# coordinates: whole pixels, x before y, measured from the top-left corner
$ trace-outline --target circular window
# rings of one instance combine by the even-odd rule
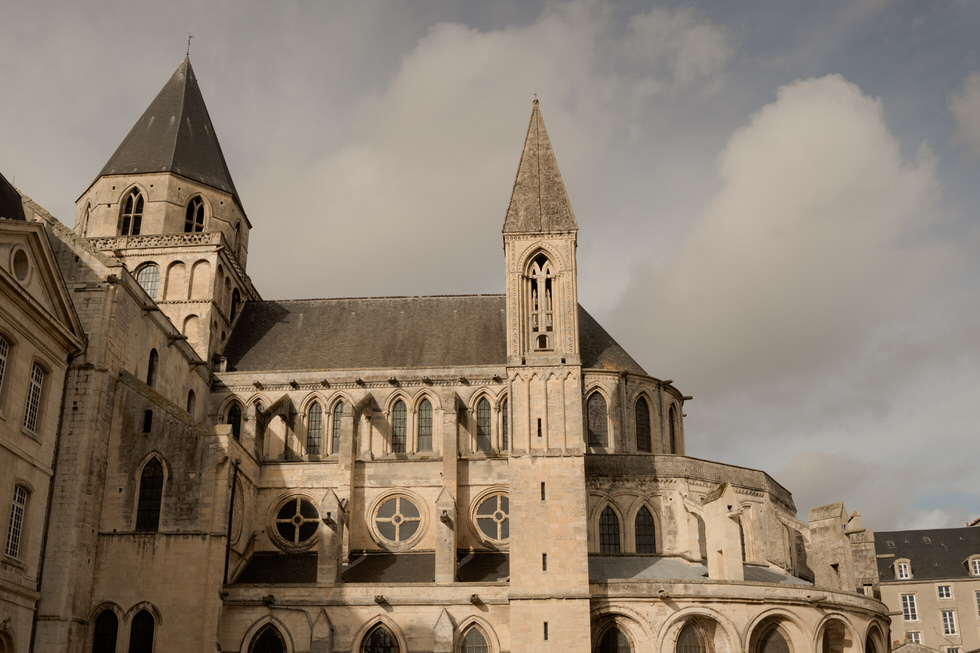
[[[275,531],[285,548],[304,548],[309,546],[313,541],[318,531],[319,521],[318,511],[308,499],[301,497],[290,497],[279,508],[275,517]]]
[[[27,281],[30,271],[30,266],[28,257],[24,249],[18,248],[13,252],[11,268],[17,280],[22,283]]]
[[[419,508],[408,498],[400,495],[396,495],[383,500],[375,511],[374,518],[375,529],[380,538],[390,545],[410,545],[420,533],[422,518]]]
[[[486,497],[478,506],[475,517],[476,523],[479,531],[486,539],[498,542],[509,539],[509,500],[507,494],[497,493]]]

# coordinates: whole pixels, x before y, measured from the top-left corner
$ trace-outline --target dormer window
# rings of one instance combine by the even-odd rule
[[[911,579],[912,575],[911,574],[910,563],[907,561],[897,561],[895,564],[895,571],[896,579],[900,580]]]
[[[976,577],[980,577],[980,555],[973,555],[969,560],[969,567],[970,575]],[[978,610],[980,610],[980,602],[978,602]]]
[[[191,233],[202,232],[204,229],[204,204],[201,196],[196,196],[189,201],[187,208],[184,229],[184,233]]]
[[[139,235],[140,233],[144,204],[144,199],[141,192],[137,189],[133,189],[126,197],[123,206],[120,229],[121,235]]]

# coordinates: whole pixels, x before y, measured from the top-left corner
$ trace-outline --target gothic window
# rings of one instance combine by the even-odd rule
[[[44,376],[44,370],[35,362],[32,367],[31,373],[25,405],[24,426],[27,430],[33,432],[36,430],[42,393]]]
[[[230,321],[234,321],[241,303],[241,296],[239,291],[236,287],[232,292],[232,298],[230,312]]]
[[[407,431],[407,411],[405,403],[400,399],[393,405],[392,416],[392,425],[391,448],[393,453],[403,453],[406,451]]]
[[[186,233],[202,232],[204,229],[204,204],[201,196],[196,196],[188,203],[185,220],[184,231]]]
[[[365,638],[362,648],[362,653],[399,653],[399,649],[397,641],[390,631],[383,624],[377,624]]]
[[[678,637],[676,648],[676,653],[710,653],[705,634],[702,628],[697,624],[692,622],[684,626]]]
[[[272,624],[267,624],[253,639],[248,651],[251,653],[286,653],[286,648],[282,637],[276,628]]]
[[[508,403],[506,399],[501,403],[501,448],[504,452],[509,450],[509,432],[508,409]]]
[[[605,446],[607,442],[607,416],[606,403],[602,395],[598,392],[594,392],[589,397],[587,403],[588,425],[588,441],[589,445]]]
[[[137,510],[136,531],[145,532],[154,532],[158,530],[160,517],[164,476],[161,462],[155,456],[144,467],[140,476],[139,491]]]
[[[476,416],[476,447],[478,451],[489,451],[491,448],[491,409],[489,401],[484,397],[479,400],[477,405]]]
[[[787,641],[777,626],[771,626],[760,638],[757,653],[790,653],[790,649]]]
[[[344,409],[344,405],[342,402],[338,402],[334,407],[333,411],[332,428],[332,440],[331,444],[332,448],[332,453],[336,454],[339,453],[341,444],[341,428]]]
[[[403,496],[394,496],[383,502],[376,511],[374,518],[375,527],[379,535],[390,544],[406,544],[418,533],[421,523],[421,514],[417,506],[409,499]]]
[[[240,440],[242,416],[242,411],[241,407],[237,402],[233,402],[228,410],[226,422],[225,423],[230,424],[232,428],[232,434],[235,440]]]
[[[642,506],[638,512],[635,519],[635,552],[641,554],[652,554],[656,553],[655,523],[652,514],[646,506]]]
[[[645,398],[641,396],[637,401],[635,407],[635,415],[636,443],[637,451],[646,452],[651,452],[651,441],[650,414],[649,405]]]
[[[150,298],[156,300],[159,287],[160,270],[158,266],[151,263],[143,266],[138,269],[136,277],[137,282]]]
[[[294,496],[285,501],[276,513],[275,524],[276,531],[285,545],[291,547],[300,547],[309,544],[317,533],[319,521],[318,511],[308,499]]]
[[[418,451],[422,451],[427,452],[432,451],[432,422],[433,416],[431,404],[428,399],[423,399],[418,408],[417,434],[418,438]]]
[[[153,653],[153,643],[155,623],[152,615],[145,609],[138,612],[133,619],[131,626],[130,639],[128,653]]]
[[[139,235],[140,233],[144,204],[144,199],[141,193],[138,189],[132,189],[124,201],[120,229],[121,235]]]
[[[307,422],[307,429],[306,452],[309,455],[319,455],[321,452],[321,443],[323,427],[322,420],[322,410],[318,402],[314,402],[310,407]]]
[[[466,633],[462,640],[460,649],[460,653],[489,653],[489,647],[485,637],[478,627],[472,626]]]
[[[613,509],[607,505],[600,515],[599,526],[599,543],[600,553],[605,554],[616,554],[620,553],[620,530],[618,517]]]
[[[15,485],[9,520],[5,550],[5,555],[14,558],[18,558],[20,551],[27,506],[30,492],[27,488],[21,485]]]
[[[553,282],[555,277],[551,263],[543,253],[538,255],[533,259],[527,274],[527,281],[529,293],[530,336],[535,349],[543,350],[553,348],[552,341],[555,328],[554,322],[553,295]]]
[[[607,630],[600,641],[596,653],[631,653],[631,648],[628,639],[625,634],[614,626]]]
[[[489,496],[481,502],[476,512],[476,522],[481,533],[488,539],[499,542],[509,539],[509,500],[507,495],[502,493]]]
[[[669,448],[670,453],[674,454],[678,453],[676,436],[677,432],[676,420],[676,411],[674,405],[671,405],[669,412],[669,418],[668,422],[669,432]]]
[[[107,609],[102,611],[96,619],[93,630],[93,640],[92,653],[115,653],[118,628],[118,619],[112,610]]]
[[[158,353],[156,349],[151,349],[148,362],[146,380],[146,384],[151,387],[154,385],[159,359]]]

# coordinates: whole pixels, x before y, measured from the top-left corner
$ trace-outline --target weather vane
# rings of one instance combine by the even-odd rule
[[[191,33],[188,33],[187,46],[187,48],[186,55],[189,56],[189,51],[191,43],[191,38],[192,40],[193,36]]]

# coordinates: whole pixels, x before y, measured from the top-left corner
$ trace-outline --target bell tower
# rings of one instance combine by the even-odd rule
[[[181,332],[204,360],[221,351],[244,301],[259,298],[245,271],[250,224],[227,166],[189,58],[185,58],[130,131],[88,189],[78,198],[75,231],[99,249],[119,257],[153,301]]]

